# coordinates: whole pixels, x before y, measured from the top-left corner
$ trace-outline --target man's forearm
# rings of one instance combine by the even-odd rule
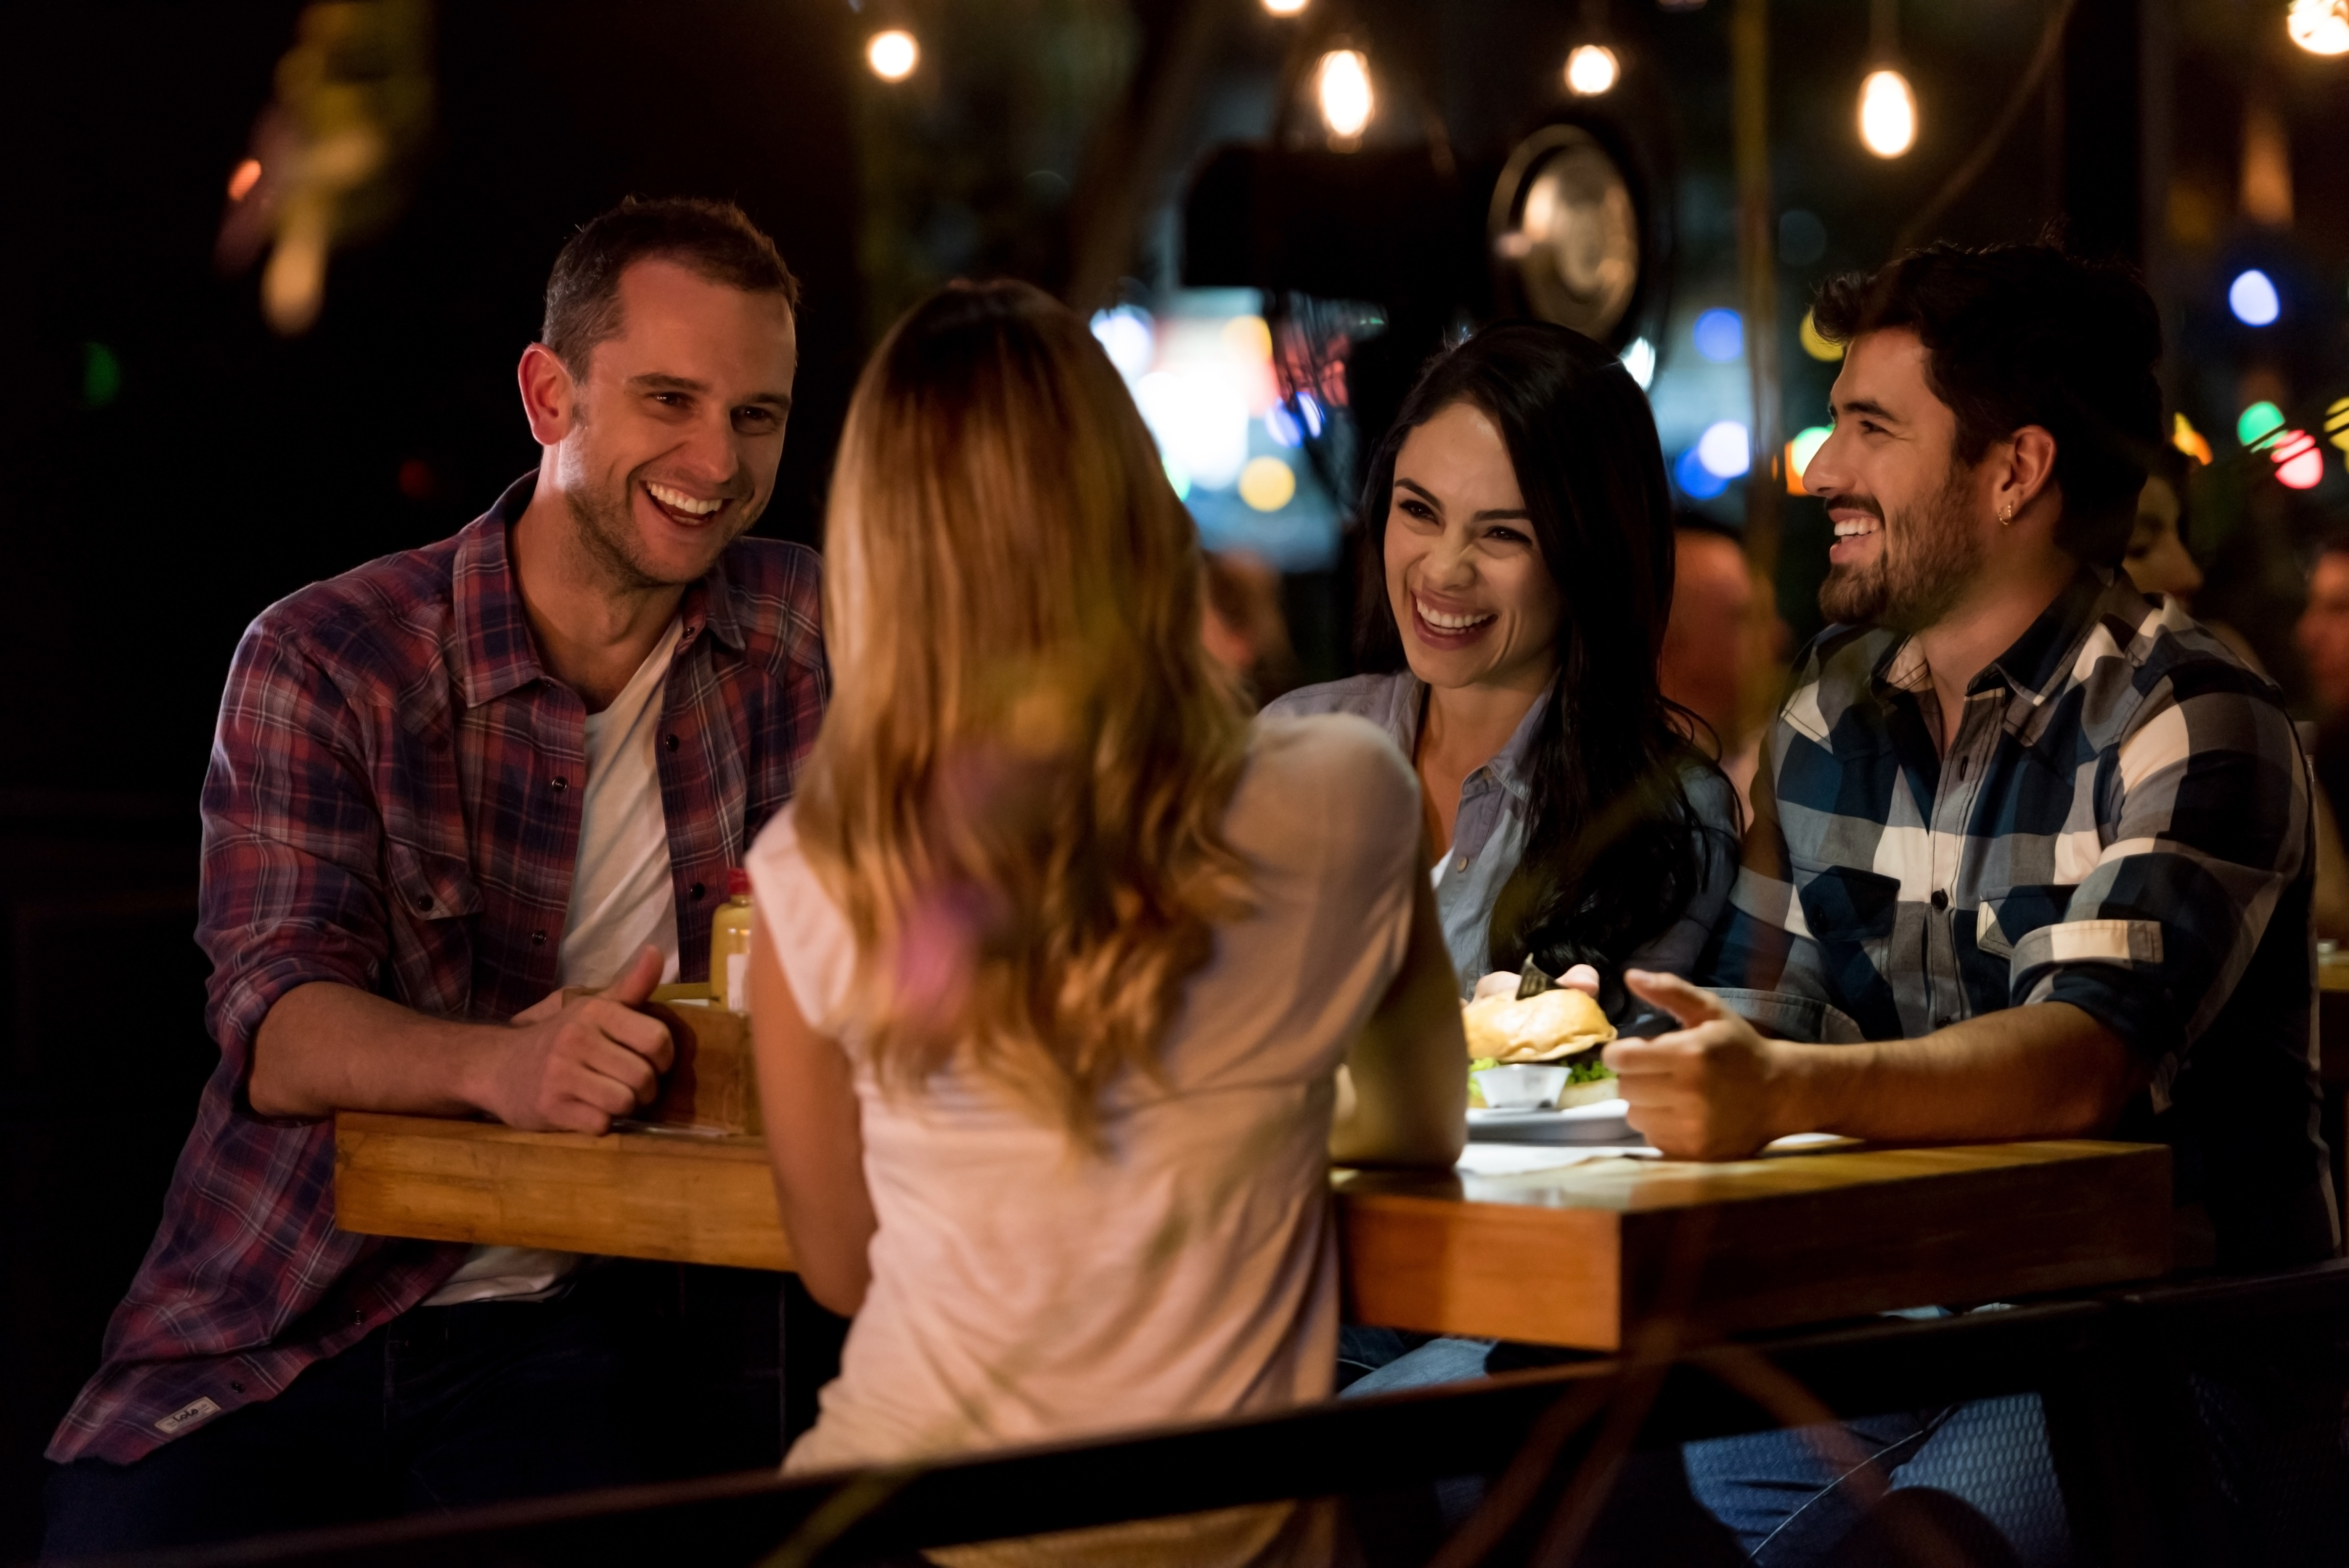
[[[2050,1002],[1985,1014],[1919,1039],[1830,1047],[1774,1043],[1779,1072],[1774,1120],[1777,1134],[1820,1130],[1871,1139],[1991,1139],[2094,1136],[2106,1129],[2145,1075],[2123,1041],[2078,1007]]]
[[[491,1036],[504,1026],[430,1018],[381,997],[339,983],[319,981],[299,986],[278,1000],[265,1017],[254,1041],[247,1096],[254,1109],[265,1116],[319,1117],[345,1109],[463,1116],[487,1108],[479,1078],[501,1042]]]

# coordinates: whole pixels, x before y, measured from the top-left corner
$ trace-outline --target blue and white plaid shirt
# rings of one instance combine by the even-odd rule
[[[1916,642],[1878,628],[1831,627],[1806,651],[1767,742],[1739,878],[1701,970],[1743,1012],[1789,1037],[1830,1042],[1916,1037],[1988,1011],[2051,1001],[2075,1004],[2124,1040],[2150,1074],[2147,1101],[2124,1118],[2124,1129],[2174,1144],[2183,1199],[2207,1201],[2225,1264],[2273,1265],[2331,1255],[2335,1230],[2314,1060],[2311,794],[2306,760],[2274,691],[2168,599],[2148,600],[2122,577],[2085,568],[2029,630],[1969,685],[1955,742],[1943,753],[1939,704]]]

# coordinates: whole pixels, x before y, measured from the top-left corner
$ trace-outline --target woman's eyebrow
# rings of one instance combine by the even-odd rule
[[[1422,497],[1440,512],[1444,509],[1444,504],[1435,493],[1423,485],[1409,478],[1398,476],[1393,482],[1396,488],[1408,490]]]

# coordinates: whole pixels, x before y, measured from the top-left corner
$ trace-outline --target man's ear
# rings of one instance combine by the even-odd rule
[[[577,427],[577,388],[571,373],[559,356],[543,343],[533,342],[524,349],[517,369],[518,383],[526,416],[534,440],[544,448],[557,445]]]
[[[2002,522],[2010,522],[2030,511],[2043,497],[2054,497],[2054,471],[2057,456],[2057,444],[2052,433],[2044,427],[2030,424],[2016,431],[1993,456],[1992,507]]]

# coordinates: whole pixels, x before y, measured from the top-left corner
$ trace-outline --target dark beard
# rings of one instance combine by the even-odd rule
[[[1866,567],[1831,566],[1817,593],[1821,613],[1830,623],[1871,624],[1909,635],[1933,626],[1954,607],[1983,559],[1979,538],[1965,513],[1968,470],[1955,463],[1941,492],[1913,512],[1891,519],[1878,510],[1881,546],[1876,565]]]

